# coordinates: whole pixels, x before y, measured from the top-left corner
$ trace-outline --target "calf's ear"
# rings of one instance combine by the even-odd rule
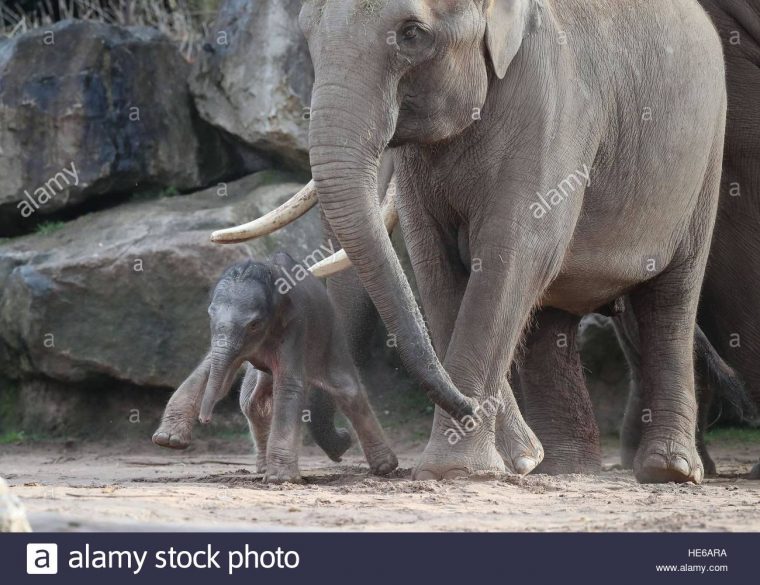
[[[499,79],[503,79],[510,64],[519,50],[526,36],[534,32],[541,26],[541,0],[485,0],[486,28],[486,46],[495,72]]]

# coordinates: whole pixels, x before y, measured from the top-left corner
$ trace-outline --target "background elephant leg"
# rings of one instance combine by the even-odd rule
[[[521,395],[524,402],[527,422],[537,435],[545,451],[545,458],[536,470],[540,473],[556,474],[565,473],[598,473],[601,469],[601,451],[598,427],[593,407],[586,385],[579,353],[576,348],[576,339],[580,318],[558,310],[544,309],[537,314],[535,326],[526,339],[526,353],[519,370]],[[501,419],[497,419],[497,445],[501,429]]]
[[[641,356],[639,350],[639,334],[638,327],[630,300],[626,299],[624,312],[614,317],[612,321],[622,350],[628,364],[630,377],[628,398],[621,430],[621,465],[627,469],[632,469],[635,456],[640,444],[642,432],[644,415],[641,394]]]
[[[247,420],[256,450],[257,460],[257,473],[264,473],[266,469],[267,448],[272,418],[272,403],[273,381],[271,375],[258,371],[250,364],[246,366],[246,370],[241,387],[240,400],[240,407]]]
[[[695,374],[695,381],[698,403],[698,421],[696,433],[696,440],[697,450],[703,463],[705,476],[713,476],[717,475],[717,468],[708,451],[705,439],[705,434],[710,422],[709,420],[713,398],[713,387],[709,382],[707,372],[705,372],[698,358]]]
[[[153,442],[160,446],[178,449],[183,449],[188,447],[191,441],[191,433],[200,411],[200,406],[209,376],[210,368],[210,356],[207,355],[194,371],[172,395],[165,409],[159,429],[153,434]]]
[[[333,397],[320,388],[312,387],[309,392],[308,398],[310,415],[307,425],[315,442],[328,456],[332,461],[340,462],[343,454],[350,448],[352,441],[350,432],[343,428],[336,428],[335,421],[336,406]]]

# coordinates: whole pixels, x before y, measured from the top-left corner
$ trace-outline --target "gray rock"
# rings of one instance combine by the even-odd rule
[[[227,138],[197,117],[187,85],[190,66],[167,38],[153,28],[125,28],[87,21],[66,21],[0,42],[0,178],[0,236],[29,232],[41,218],[97,199],[97,204],[108,204],[104,199],[145,189],[172,187],[180,191],[196,190],[220,178],[242,173],[257,164],[255,171],[262,168],[262,161],[243,160]]]
[[[11,379],[42,378],[106,389],[116,381],[151,387],[175,387],[189,374],[208,347],[207,307],[211,288],[228,264],[250,257],[264,258],[280,248],[303,259],[320,244],[320,222],[316,210],[279,233],[248,245],[222,246],[209,242],[211,231],[253,219],[280,204],[302,186],[277,173],[264,171],[228,185],[223,184],[192,195],[130,204],[84,216],[51,234],[26,236],[0,245],[0,372]]]
[[[23,507],[19,499],[9,491],[10,489],[6,481],[0,476],[0,533],[17,532],[31,532],[31,528],[29,524]]]
[[[226,0],[222,5],[204,52],[195,65],[190,84],[199,112],[203,118],[257,148],[274,153],[287,162],[302,168],[308,167],[308,108],[310,104],[314,75],[306,41],[298,25],[298,18],[302,0]]]

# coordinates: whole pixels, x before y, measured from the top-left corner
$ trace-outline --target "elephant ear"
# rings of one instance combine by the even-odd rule
[[[540,0],[487,0],[486,9],[486,44],[494,70],[499,79],[503,79],[510,64],[522,45],[524,38],[539,28],[541,23],[540,8]]]

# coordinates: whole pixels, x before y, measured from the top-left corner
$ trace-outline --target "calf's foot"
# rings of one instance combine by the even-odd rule
[[[318,441],[316,436],[314,436],[314,431],[312,431],[315,441],[319,445],[332,461],[341,463],[342,457],[345,453],[352,445],[352,438],[351,434],[347,429],[341,428],[335,428],[333,432],[322,438]]]
[[[704,468],[700,457],[695,445],[683,440],[656,438],[644,438],[634,460],[634,472],[638,481],[642,483],[665,483],[670,482],[681,483],[692,482],[696,484],[701,483],[704,477]]]
[[[388,475],[398,467],[398,460],[395,454],[386,446],[384,445],[366,454],[370,468],[372,474],[380,476]]]
[[[180,417],[164,417],[159,428],[154,434],[152,438],[153,443],[159,446],[174,449],[185,449],[190,445],[192,428],[194,423],[194,418]]]

